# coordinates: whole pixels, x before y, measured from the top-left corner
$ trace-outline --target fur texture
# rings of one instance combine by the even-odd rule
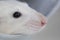
[[[46,18],[40,13],[29,7],[28,4],[24,3],[25,2],[12,1],[0,1],[0,33],[9,34],[33,34],[39,32],[43,27],[44,29],[44,27],[46,24]],[[16,11],[20,12],[22,15],[22,16],[18,18],[14,18],[13,15],[14,11],[15,13]]]

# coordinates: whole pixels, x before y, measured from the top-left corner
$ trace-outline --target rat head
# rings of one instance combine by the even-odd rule
[[[20,34],[18,33],[25,34],[32,34],[37,32],[41,30],[46,24],[46,18],[41,14],[28,6],[26,3],[14,1],[0,1],[0,33],[11,34]]]

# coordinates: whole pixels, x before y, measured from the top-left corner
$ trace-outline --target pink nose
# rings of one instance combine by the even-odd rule
[[[45,26],[43,25],[47,24],[47,20],[45,19],[44,18],[41,22],[41,26]]]

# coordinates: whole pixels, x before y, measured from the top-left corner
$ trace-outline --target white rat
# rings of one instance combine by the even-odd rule
[[[44,16],[40,13],[29,7],[27,3],[23,2],[13,1],[0,1],[0,33],[7,34],[29,34],[27,35],[33,34],[39,32],[43,27],[44,29],[45,24],[46,26],[47,21],[45,17],[46,16]]]

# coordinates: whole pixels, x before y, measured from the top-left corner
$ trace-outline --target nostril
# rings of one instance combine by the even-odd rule
[[[47,21],[43,20],[45,21],[41,21],[41,26],[45,26],[43,25],[47,24]]]

